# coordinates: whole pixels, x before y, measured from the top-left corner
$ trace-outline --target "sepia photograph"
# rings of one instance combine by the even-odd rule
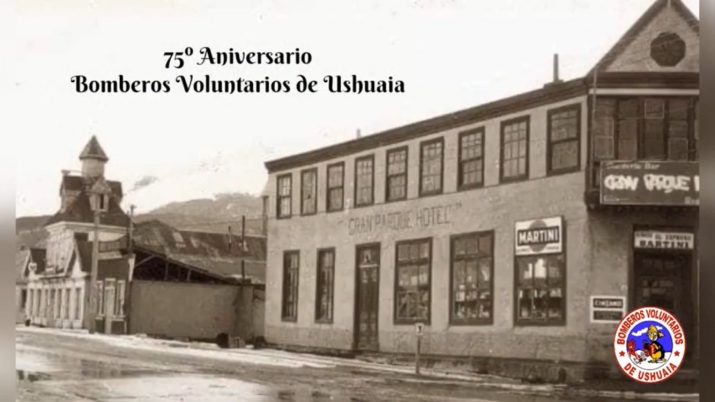
[[[23,122],[12,135],[15,157],[15,401],[380,402],[533,402],[700,401],[700,332],[700,266],[700,127],[700,7],[704,0],[402,0],[349,2],[264,0],[25,1],[15,5],[14,118]]]

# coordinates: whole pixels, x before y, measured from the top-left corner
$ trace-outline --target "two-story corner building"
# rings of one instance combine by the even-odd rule
[[[104,172],[108,157],[94,135],[82,151],[79,158],[82,163],[81,175],[74,175],[67,171],[63,172],[60,190],[61,205],[59,209],[45,224],[48,236],[44,262],[32,265],[26,272],[28,293],[28,302],[26,306],[26,314],[33,324],[51,327],[72,328],[88,328],[90,318],[84,314],[89,305],[89,284],[90,280],[92,243],[94,236],[94,212],[91,206],[91,187],[99,181],[104,182],[112,190],[99,201],[107,205],[100,214],[97,233],[100,241],[112,241],[124,236],[128,231],[129,218],[120,206],[123,196],[121,182],[104,180]],[[117,259],[124,261],[122,256],[107,253],[98,255],[99,268]],[[116,297],[123,301],[125,295],[121,292],[117,292]]]
[[[268,162],[268,240],[265,334],[269,344],[301,349],[414,354],[416,323],[423,323],[422,354],[465,358],[493,373],[524,375],[518,362],[534,362],[534,369],[546,377],[582,377],[599,362],[617,372],[611,342],[616,325],[627,309],[652,304],[672,310],[687,326],[690,345],[695,343],[696,281],[698,102],[698,21],[680,0],[657,0],[586,77],[566,82],[557,81],[531,92],[301,154]],[[698,354],[691,345],[688,354]]]

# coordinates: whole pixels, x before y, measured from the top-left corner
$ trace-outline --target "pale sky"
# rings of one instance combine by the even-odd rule
[[[94,133],[110,157],[107,178],[123,181],[127,192],[141,176],[152,175],[161,178],[164,185],[126,196],[142,213],[169,201],[212,196],[216,192],[261,192],[266,179],[264,161],[352,139],[359,127],[364,135],[542,87],[552,77],[552,53],[560,53],[562,79],[583,76],[655,0],[402,0],[338,1],[334,0],[100,1],[33,1],[17,2],[14,113],[16,132],[11,133],[16,152],[16,216],[53,214],[59,206],[58,187],[62,169],[79,169],[78,154]],[[405,82],[404,94],[332,94],[325,90],[315,94],[185,94],[174,80],[178,74],[210,75],[215,79],[294,79],[299,73],[319,81],[326,75],[356,75],[364,79],[385,79],[390,76]],[[288,51],[297,48],[312,53],[312,64],[305,66],[197,66],[195,54],[182,70],[165,70],[163,52],[181,50],[189,46],[196,50],[207,45],[216,51]],[[104,79],[171,80],[172,92],[159,94],[76,94],[69,77],[79,74],[98,80]],[[699,0],[684,0],[695,15],[699,15]]]

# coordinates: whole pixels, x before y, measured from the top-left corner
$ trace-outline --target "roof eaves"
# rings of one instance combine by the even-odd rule
[[[532,108],[551,102],[567,99],[587,92],[587,87],[583,78],[578,78],[555,85],[552,85],[455,112],[439,116],[391,129],[349,141],[336,144],[310,151],[265,162],[265,166],[269,173],[273,173],[350,155],[380,147],[414,139],[505,115]]]

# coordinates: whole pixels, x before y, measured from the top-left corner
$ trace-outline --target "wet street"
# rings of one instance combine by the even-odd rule
[[[137,347],[104,341],[107,337],[74,337],[41,330],[18,329],[16,341],[17,401],[130,401],[283,402],[338,402],[475,401],[479,402],[614,401],[619,399],[556,396],[548,391],[536,396],[533,390],[519,390],[519,384],[502,383],[501,388],[496,388],[488,381],[473,381],[438,378],[338,364],[313,363],[297,355],[296,360],[270,351],[247,351],[237,355],[246,357],[246,361],[223,359],[231,351],[177,351]]]

